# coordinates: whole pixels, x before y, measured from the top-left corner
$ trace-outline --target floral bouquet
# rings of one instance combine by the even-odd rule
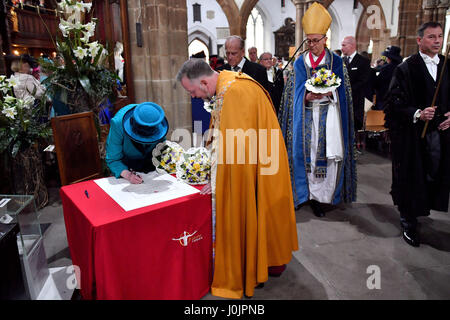
[[[31,97],[24,99],[19,99],[13,96],[13,87],[19,85],[19,80],[14,76],[7,78],[0,74],[0,153],[7,151],[14,159],[18,152],[26,149],[35,143],[41,138],[48,138],[51,134],[51,130],[48,123],[41,120],[46,114],[44,99],[40,104],[34,104],[35,98]]]
[[[322,68],[313,74],[311,78],[307,80],[305,86],[308,91],[315,93],[324,94],[329,92],[333,92],[335,90],[339,87],[341,83],[341,79],[337,76],[330,70],[324,69],[326,68]]]
[[[208,150],[202,147],[198,148],[191,148],[183,154],[182,158],[178,161],[176,166],[177,168],[176,175],[178,179],[192,185],[205,184],[209,182],[211,173],[210,174],[211,169],[210,154]]]
[[[216,105],[216,96],[214,96],[208,101],[204,101],[204,106],[203,106],[206,111],[210,113],[215,109]]]
[[[172,174],[176,173],[176,164],[181,158],[184,152],[184,150],[181,146],[174,142],[167,141],[160,143],[153,149],[152,154],[152,161],[155,166],[157,173],[167,173]]]
[[[39,60],[40,65],[50,75],[42,82],[47,88],[47,95],[52,99],[56,97],[63,102],[68,110],[54,110],[58,115],[88,111],[98,111],[99,105],[114,94],[116,81],[118,77],[115,72],[107,67],[109,52],[99,41],[91,41],[95,33],[97,18],[88,17],[93,2],[86,3],[75,0],[63,0],[57,3],[63,14],[60,19],[59,27],[62,37],[57,39],[56,48],[60,59],[53,61]]]

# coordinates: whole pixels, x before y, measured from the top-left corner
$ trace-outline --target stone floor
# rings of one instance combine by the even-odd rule
[[[391,162],[388,158],[366,151],[357,160],[358,184],[357,202],[350,205],[342,205],[326,208],[326,218],[316,218],[308,205],[296,211],[299,246],[285,272],[280,278],[269,278],[263,289],[256,289],[253,299],[301,300],[396,299],[450,299],[450,218],[448,213],[432,212],[430,216],[419,219],[422,244],[418,249],[407,245],[402,238],[399,223],[399,215],[389,194],[391,182]],[[39,211],[41,223],[52,223],[43,236],[49,267],[54,268],[72,265],[68,247],[61,203],[57,188],[51,188],[49,205]],[[209,300],[218,298],[208,294],[202,299]],[[71,298],[77,298],[76,294]]]

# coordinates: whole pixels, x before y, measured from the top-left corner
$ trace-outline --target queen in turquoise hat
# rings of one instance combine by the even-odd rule
[[[116,178],[122,177],[128,180],[132,183],[142,183],[142,178],[134,172],[142,172],[146,173],[155,170],[151,160],[152,158],[152,151],[159,142],[165,141],[169,126],[163,108],[157,104],[152,102],[144,102],[140,104],[132,104],[120,109],[117,113],[111,120],[111,124],[106,146],[106,162],[108,167]]]

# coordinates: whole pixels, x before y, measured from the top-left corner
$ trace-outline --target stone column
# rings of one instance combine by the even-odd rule
[[[424,13],[423,18],[423,22],[434,21],[437,2],[436,0],[424,0],[423,3],[423,11]]]
[[[130,31],[130,51],[131,51],[136,103],[151,101],[160,105],[164,110],[169,123],[169,140],[172,130],[180,128],[192,129],[191,101],[187,93],[176,80],[176,75],[180,67],[188,58],[187,27],[187,9],[185,0],[177,0],[165,1],[161,0],[149,1],[130,0],[128,4],[128,12]],[[142,37],[143,47],[137,47],[136,32],[136,22],[141,22]]]
[[[441,22],[441,23],[445,29],[445,23],[447,11],[449,9],[450,5],[450,0],[441,0],[437,7],[437,17],[436,21]]]
[[[293,0],[294,3],[296,8],[296,14],[295,35],[295,46],[298,47],[301,43],[303,40],[303,30],[301,22],[301,20],[304,14],[304,0]]]
[[[399,27],[398,38],[402,56],[406,57],[417,52],[416,33],[419,26],[423,20],[424,12],[422,0],[401,0],[399,8]]]

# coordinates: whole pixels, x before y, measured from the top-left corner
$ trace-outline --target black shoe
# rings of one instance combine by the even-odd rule
[[[319,202],[315,201],[316,200],[311,200],[310,203],[312,209],[315,216],[318,217],[324,217],[325,215],[325,213],[321,207]]]
[[[259,289],[265,288],[264,287],[264,283],[260,283],[254,288]]]
[[[414,247],[418,247],[420,246],[420,242],[419,235],[415,229],[403,229],[403,238],[405,241],[405,242]]]

